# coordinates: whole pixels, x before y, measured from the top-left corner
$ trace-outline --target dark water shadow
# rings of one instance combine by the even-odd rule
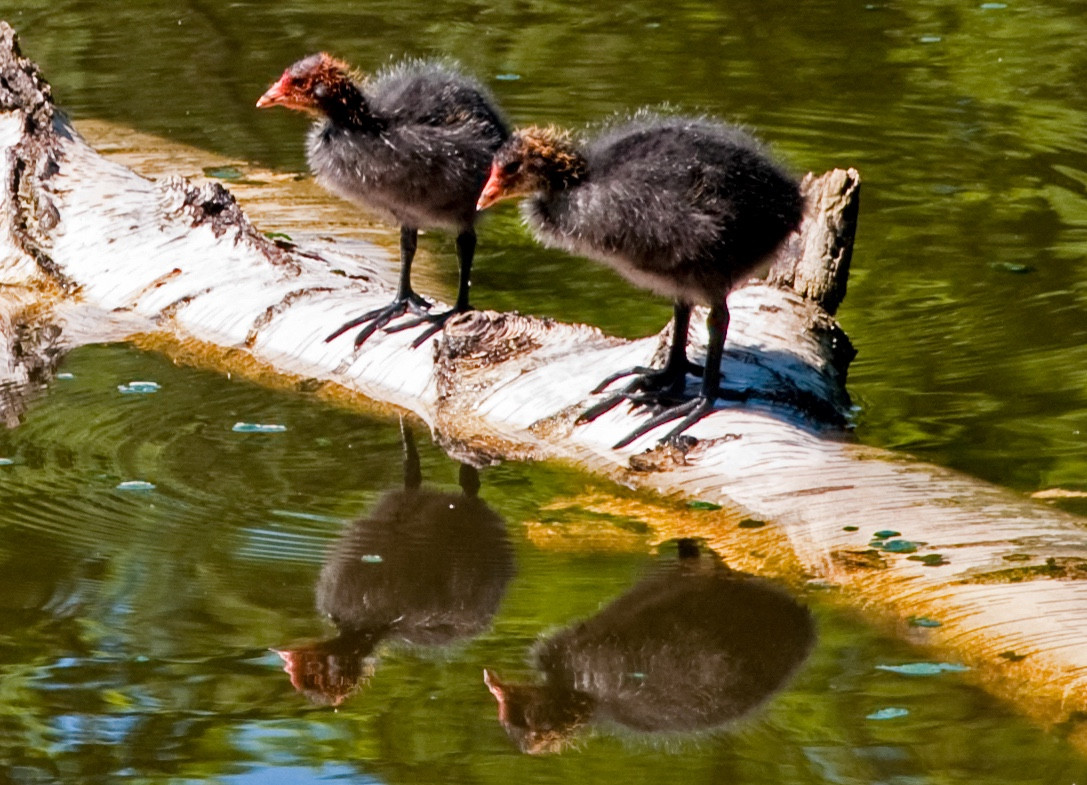
[[[336,706],[363,687],[377,665],[376,648],[383,641],[430,647],[446,646],[469,639],[488,629],[515,572],[513,552],[503,519],[478,497],[480,485],[478,470],[467,464],[460,465],[460,494],[423,486],[419,457],[411,430],[404,424],[404,487],[384,495],[369,514],[348,526],[328,554],[315,588],[317,610],[337,627],[339,634],[331,639],[278,649],[293,686],[315,703]]]
[[[693,734],[718,728],[751,713],[784,686],[810,653],[816,637],[812,615],[783,590],[764,580],[729,569],[712,556],[701,554],[693,541],[681,541],[679,559],[647,577],[592,617],[564,629],[539,643],[534,650],[534,664],[544,678],[541,684],[507,684],[489,669],[484,672],[485,683],[498,702],[499,720],[513,741],[527,754],[560,752],[590,726],[616,725],[647,734]]]

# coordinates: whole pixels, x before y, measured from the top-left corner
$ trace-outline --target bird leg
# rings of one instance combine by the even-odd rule
[[[707,321],[708,335],[707,354],[701,389],[698,395],[690,400],[664,410],[640,426],[613,446],[617,449],[623,447],[662,424],[682,418],[681,422],[664,436],[659,442],[674,444],[681,433],[714,410],[714,404],[720,396],[720,366],[725,338],[729,322],[729,316],[726,303],[712,305]]]
[[[324,342],[329,342],[351,329],[368,322],[355,338],[354,346],[356,350],[375,332],[386,325],[392,320],[409,312],[416,314],[424,313],[431,305],[412,289],[410,281],[411,267],[417,247],[417,228],[402,226],[400,241],[401,263],[399,283],[396,296],[390,304],[367,312],[345,323],[326,338]]]
[[[471,309],[469,302],[470,278],[476,243],[476,235],[474,229],[467,229],[456,237],[456,245],[459,264],[459,280],[457,301],[451,310],[436,314],[424,313],[415,318],[392,327],[385,328],[385,332],[399,332],[424,324],[429,325],[412,343],[412,348],[417,348],[435,333],[442,329],[447,321],[453,316]]]
[[[422,486],[422,475],[420,459],[412,428],[400,415],[400,427],[404,457],[404,486],[406,491],[416,491]]]
[[[688,332],[691,308],[689,304],[677,301],[674,304],[673,336],[666,365],[663,369],[655,369],[644,366],[637,366],[620,371],[607,377],[593,390],[594,394],[600,393],[616,380],[631,375],[639,376],[627,389],[666,392],[676,396],[681,395],[685,386],[685,378],[688,373],[697,376],[702,376],[702,367],[688,360],[686,354],[686,343]]]
[[[691,308],[689,304],[677,300],[674,304],[674,323],[672,340],[667,361],[663,369],[638,366],[615,373],[603,380],[592,392],[596,395],[618,379],[632,375],[637,375],[627,386],[587,410],[578,418],[577,423],[590,422],[625,400],[654,407],[670,402],[674,403],[682,397],[688,373],[698,376],[703,376],[703,368],[687,359],[686,346]]]

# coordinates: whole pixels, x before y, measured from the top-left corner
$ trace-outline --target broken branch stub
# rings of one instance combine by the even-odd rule
[[[767,282],[788,286],[818,304],[830,315],[834,315],[845,297],[848,277],[859,213],[860,174],[854,169],[836,170],[818,178],[808,174],[801,185],[807,204],[808,221],[804,232],[791,238],[786,249],[772,267]]]

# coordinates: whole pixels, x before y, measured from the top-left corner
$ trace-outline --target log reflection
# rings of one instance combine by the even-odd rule
[[[61,328],[46,315],[29,315],[23,311],[26,306],[17,299],[0,293],[0,427],[12,429],[21,425],[24,413],[32,402],[55,376],[57,366],[64,355],[65,349],[61,344]]]
[[[480,482],[476,469],[463,463],[460,470],[460,494],[423,487],[419,458],[411,431],[402,425],[405,451],[404,488],[384,495],[369,515],[351,524],[331,550],[316,585],[316,609],[334,623],[341,634],[332,639],[278,651],[295,688],[316,703],[338,705],[366,683],[375,666],[374,651],[380,641],[394,641],[423,646],[443,646],[479,634],[488,628],[514,573],[513,555],[503,520],[478,497]]]
[[[782,590],[756,577],[731,570],[708,555],[701,555],[693,541],[681,541],[679,560],[646,578],[594,616],[543,640],[534,651],[535,664],[543,676],[543,684],[515,684],[503,682],[492,671],[484,670],[484,681],[498,702],[500,722],[522,751],[533,754],[561,751],[586,725],[607,722],[648,733],[696,732],[718,727],[752,711],[785,685],[809,653],[816,635],[810,613]]]

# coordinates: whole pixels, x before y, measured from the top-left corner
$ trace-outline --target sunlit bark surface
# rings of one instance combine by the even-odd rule
[[[658,537],[700,536],[741,568],[821,583],[941,657],[968,665],[971,677],[1040,720],[1080,737],[1087,696],[1087,549],[1084,521],[959,474],[852,442],[843,428],[851,410],[844,379],[854,349],[832,315],[844,298],[858,205],[858,173],[838,170],[807,180],[808,210],[801,234],[789,243],[766,283],[753,283],[734,292],[723,372],[727,389],[745,399],[723,407],[688,431],[697,440],[688,450],[653,449],[663,428],[619,451],[610,446],[647,416],[623,405],[589,425],[574,425],[600,378],[631,365],[650,363],[667,343],[667,332],[638,341],[619,340],[586,325],[569,325],[512,313],[472,312],[456,319],[429,345],[411,351],[412,332],[378,334],[355,353],[350,334],[328,344],[323,339],[337,324],[390,300],[396,264],[386,251],[345,232],[354,215],[305,184],[269,173],[233,186],[251,217],[222,185],[167,176],[148,180],[121,162],[156,175],[215,164],[210,156],[127,147],[124,135],[88,124],[107,154],[98,153],[53,107],[48,87],[34,65],[20,56],[10,27],[2,26],[0,40],[0,379],[39,386],[60,348],[121,335],[196,363],[301,387],[341,401],[371,401],[410,410],[434,428],[451,453],[476,462],[514,458],[555,458],[639,487],[724,506],[718,513],[646,520]],[[0,386],[0,419],[14,426],[26,401]],[[291,241],[270,239],[263,232],[290,234]]]

